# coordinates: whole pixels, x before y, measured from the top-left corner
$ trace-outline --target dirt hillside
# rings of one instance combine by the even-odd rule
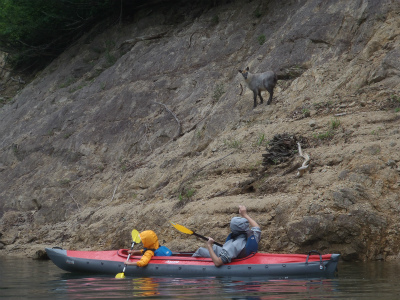
[[[120,24],[100,24],[53,62],[30,82],[10,80],[9,74],[2,74],[0,120],[0,254],[33,256],[46,247],[58,246],[68,249],[113,249],[130,246],[129,234],[132,229],[156,231],[162,243],[174,250],[194,250],[204,242],[178,232],[169,223],[169,219],[222,242],[227,234],[230,218],[237,215],[239,203],[247,206],[250,215],[262,226],[261,251],[300,253],[315,249],[325,253],[341,253],[344,260],[387,260],[399,258],[400,245],[400,3],[394,0],[332,1],[307,0],[297,1],[237,1],[219,1],[214,5],[188,1],[179,6],[161,5],[139,9],[134,19]],[[274,70],[279,78],[271,105],[260,104],[253,110],[253,93],[245,84],[237,70],[248,67],[252,73]],[[298,142],[309,159],[305,173],[298,175],[298,169],[306,160],[299,155]]]

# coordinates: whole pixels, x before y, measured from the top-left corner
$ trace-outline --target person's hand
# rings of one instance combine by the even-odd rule
[[[136,262],[127,261],[123,264],[128,265],[136,265]]]
[[[244,216],[247,215],[247,210],[245,206],[241,205],[239,205],[239,213],[242,217],[246,217]]]
[[[208,237],[207,245],[211,246],[211,248],[215,241],[213,240],[215,239],[213,239],[210,237]]]

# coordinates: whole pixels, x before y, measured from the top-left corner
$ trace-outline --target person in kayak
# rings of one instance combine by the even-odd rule
[[[151,230],[140,232],[139,236],[144,247],[144,249],[140,250],[129,250],[128,253],[132,255],[142,255],[141,259],[137,262],[133,262],[129,261],[125,262],[126,265],[136,265],[140,267],[144,267],[147,266],[153,256],[169,256],[173,253],[165,246],[160,246],[157,236],[155,232]]]
[[[230,225],[231,233],[222,247],[214,245],[214,240],[210,237],[206,244],[206,248],[201,247],[191,256],[198,257],[207,257],[211,258],[217,267],[224,265],[222,264],[230,263],[232,259],[246,256],[246,244],[250,235],[254,239],[257,246],[261,238],[261,230],[259,225],[247,214],[247,210],[245,206],[241,205],[239,207],[239,213],[241,217],[235,217],[231,219]]]

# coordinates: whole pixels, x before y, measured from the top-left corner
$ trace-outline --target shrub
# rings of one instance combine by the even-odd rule
[[[263,45],[266,41],[266,37],[263,33],[262,35],[258,36],[258,38],[257,38],[260,45]]]
[[[221,82],[221,84],[218,84],[216,85],[212,98],[216,101],[214,102],[218,102],[222,95],[226,92],[224,90],[224,86]]]
[[[52,1],[46,0],[0,0],[0,50],[8,54],[7,61],[13,68],[37,69],[42,67],[63,51],[69,45],[94,25],[112,12],[116,5],[114,1],[108,0],[100,0],[96,1],[86,0]]]

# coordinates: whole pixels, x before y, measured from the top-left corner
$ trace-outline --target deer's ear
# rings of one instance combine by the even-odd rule
[[[249,71],[249,67],[247,67],[246,70]]]
[[[242,70],[238,70],[239,73],[242,73]]]

